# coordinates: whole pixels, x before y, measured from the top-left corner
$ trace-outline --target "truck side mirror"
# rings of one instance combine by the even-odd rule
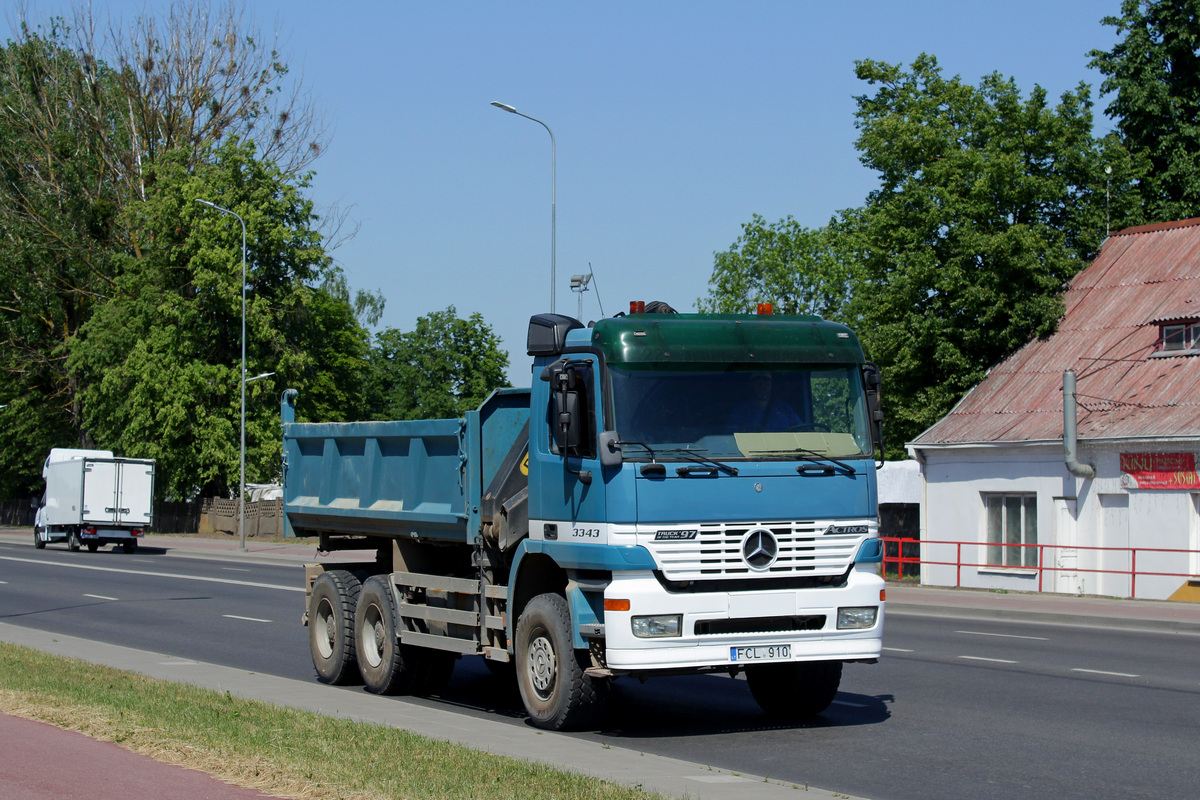
[[[581,433],[575,423],[578,418],[580,409],[580,397],[577,388],[577,377],[575,371],[569,367],[564,358],[547,366],[541,373],[541,379],[549,383],[552,394],[551,418],[552,434],[555,444],[562,453],[566,453],[572,448],[577,448],[580,444]]]
[[[580,398],[578,391],[564,389],[555,393],[553,406],[555,442],[561,452],[565,454],[573,450],[578,449],[581,443],[581,435],[580,426],[574,423],[579,418]]]
[[[40,503],[37,497],[30,497],[30,507],[35,510],[40,508]]]
[[[602,466],[607,467],[619,467],[623,461],[622,453],[619,446],[619,437],[616,431],[603,431],[598,436],[599,456]]]
[[[862,365],[862,372],[873,442],[882,452],[883,444],[882,424],[884,417],[881,405],[881,379],[878,367],[875,363],[867,363]]]

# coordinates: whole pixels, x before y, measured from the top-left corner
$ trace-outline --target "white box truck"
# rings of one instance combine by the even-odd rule
[[[110,451],[56,448],[51,450],[43,469],[46,488],[35,517],[34,536],[35,548],[42,549],[47,543],[65,541],[71,551],[78,551],[82,545],[94,552],[106,544],[121,545],[125,552],[135,552],[139,538],[152,523],[155,460],[118,458]]]

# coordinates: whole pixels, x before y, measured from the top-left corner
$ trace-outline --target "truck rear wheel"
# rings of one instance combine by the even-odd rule
[[[72,552],[76,552],[80,550],[81,546],[81,540],[78,531],[74,529],[71,529],[68,534],[68,549]]]
[[[91,541],[86,544],[88,551],[93,553],[98,551],[100,546],[99,542],[91,542]]]
[[[801,719],[817,715],[825,711],[836,695],[842,673],[842,663],[838,661],[811,661],[765,664],[748,667],[746,671],[747,682],[753,696],[763,710],[770,716],[785,719]]]
[[[426,676],[428,654],[420,648],[401,645],[397,638],[396,619],[396,603],[393,588],[384,576],[372,576],[363,585],[355,617],[355,638],[359,670],[367,690],[377,694],[411,693]]]
[[[542,594],[533,598],[525,608],[517,624],[515,640],[516,669],[518,684],[524,705],[534,725],[541,728],[556,730],[589,726],[597,722],[603,713],[609,690],[609,680],[589,677],[585,672],[587,664],[585,652],[574,650],[570,628],[570,613],[565,598],[556,594]]]
[[[138,545],[137,541],[133,540],[129,540],[122,543],[122,547],[124,552],[128,554],[135,553],[137,550]]]
[[[314,582],[309,604],[309,640],[311,657],[320,681],[331,684],[346,684],[357,678],[354,627],[355,613],[361,590],[361,583],[352,573],[342,570],[322,572]]]

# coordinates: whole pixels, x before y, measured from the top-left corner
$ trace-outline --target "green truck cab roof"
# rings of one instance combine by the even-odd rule
[[[590,345],[599,349],[611,366],[641,366],[677,363],[772,364],[788,363],[861,364],[864,360],[861,346],[855,334],[847,327],[813,316],[706,314],[652,314],[629,315],[599,320],[590,331]]]

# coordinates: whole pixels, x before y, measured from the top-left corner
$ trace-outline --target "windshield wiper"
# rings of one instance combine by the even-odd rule
[[[676,448],[672,449],[658,451],[665,454],[681,455],[695,462],[712,466],[732,476],[737,476],[739,473],[738,469],[715,459],[701,455],[698,451],[690,450],[682,448]]]
[[[638,446],[646,450],[650,458],[650,463],[643,464],[640,471],[642,475],[660,477],[666,474],[666,469],[664,465],[660,464],[656,461],[656,453],[650,446],[640,441],[626,440],[619,440],[611,444],[612,447],[622,447],[625,445],[633,445]]]
[[[804,448],[797,447],[783,450],[750,450],[749,455],[798,455],[813,463],[829,462],[841,468],[846,474],[851,475],[855,474],[855,469],[846,463],[835,458]]]

